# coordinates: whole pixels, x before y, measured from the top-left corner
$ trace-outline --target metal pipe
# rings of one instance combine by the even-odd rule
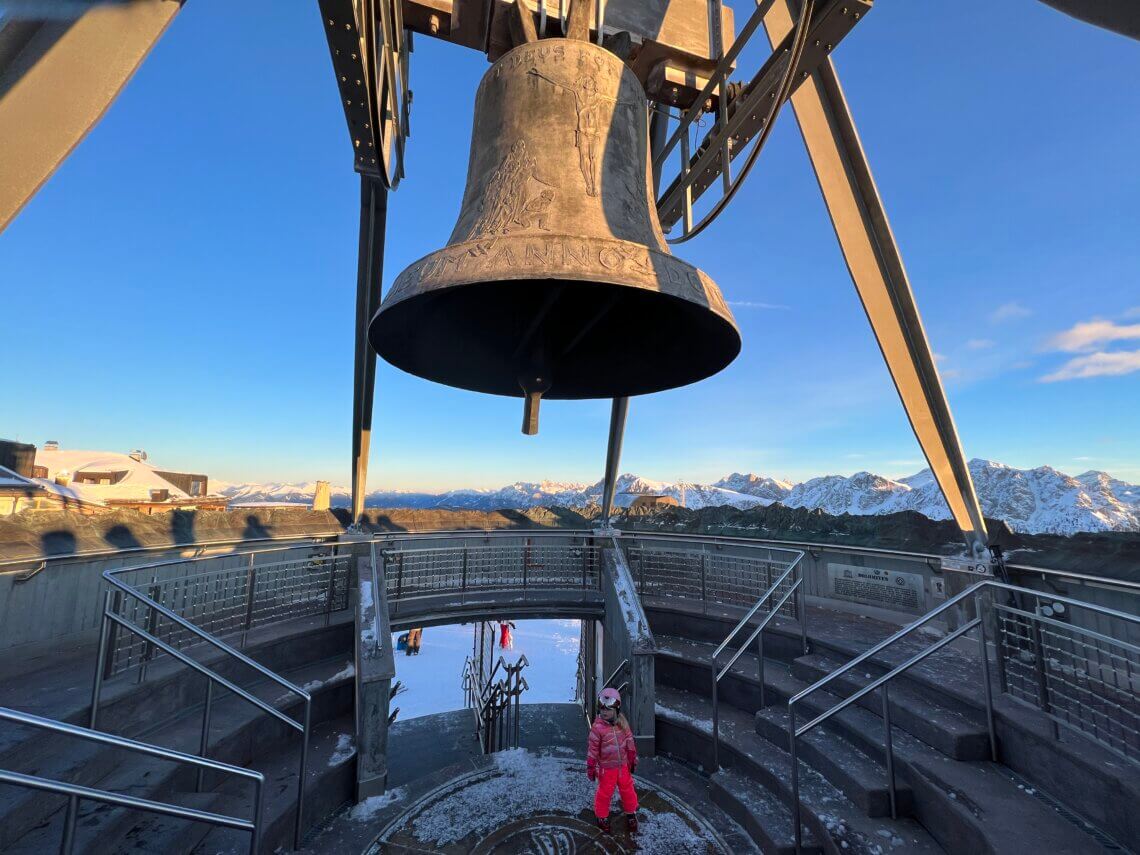
[[[209,736],[213,694],[213,680],[207,677],[207,683],[200,743],[199,755],[203,757],[208,756]],[[199,766],[197,773],[196,786],[196,792],[202,792],[205,769]]]
[[[784,595],[777,604],[776,608],[768,613],[742,646],[733,656],[728,663],[722,670],[718,678],[725,676],[733,665],[751,644],[762,632],[773,618],[797,589],[799,582],[797,581]]]
[[[764,651],[764,637],[762,631],[758,637],[758,671],[760,687],[760,706],[763,710],[766,706],[765,670]]]
[[[980,595],[975,601],[976,610],[979,620],[979,650],[986,707],[986,714],[991,760],[996,763],[998,759],[997,751],[991,682],[988,656],[985,623],[982,613],[982,601]]]
[[[882,714],[884,725],[884,736],[890,809],[892,819],[897,819],[896,791],[890,709],[889,696],[889,683],[883,683],[882,688]]]
[[[833,715],[841,711],[892,679],[973,629],[979,621],[975,618],[969,622],[941,639],[925,650],[911,657],[903,663],[861,689],[827,711],[821,714],[798,730],[802,735]],[[795,695],[789,703],[797,702],[816,688],[822,684],[822,680]]]
[[[109,589],[105,594],[103,617],[101,622],[95,670],[93,681],[89,719],[88,725],[92,730],[96,729],[101,691],[106,663],[110,630],[110,623],[105,615],[111,611],[112,593]]]
[[[294,835],[294,849],[298,850],[302,848],[303,835],[305,826],[303,820],[310,730],[311,718],[311,699],[305,698],[301,753],[299,768],[299,776]]]
[[[714,774],[720,770],[719,757],[719,719],[718,696],[718,679],[715,660],[711,666],[711,674],[712,678],[711,687],[712,715],[712,769]]]
[[[249,831],[253,831],[253,823],[249,820],[116,793],[4,770],[0,770],[0,783],[11,784],[64,795],[73,794],[82,798],[155,813]]]
[[[789,702],[788,713],[790,767],[791,798],[792,797],[791,811],[793,823],[794,845],[797,855],[802,852],[801,813],[799,795],[799,773],[797,751],[797,730],[795,720],[795,708],[793,702]]]
[[[603,528],[609,528],[613,507],[613,502],[623,442],[625,425],[628,413],[629,397],[619,397],[612,400],[603,489],[602,522]]]
[[[66,735],[171,761],[203,766],[211,770],[235,775],[256,780],[264,778],[261,774],[252,770],[174,750],[152,745],[127,738],[58,721],[0,706],[0,720],[9,721]]]
[[[263,779],[260,775],[255,781],[254,786],[254,800],[253,829],[251,834],[250,847],[250,855],[259,855],[260,839],[261,836],[260,831],[262,823],[264,810],[264,784]]]
[[[185,654],[116,615],[106,613],[109,619],[146,639],[150,639],[161,649],[199,673],[211,678],[226,688],[294,729],[301,729],[301,725],[286,715]],[[303,693],[306,700],[309,694]]]

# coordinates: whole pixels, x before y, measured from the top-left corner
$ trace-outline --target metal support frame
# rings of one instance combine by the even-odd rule
[[[603,490],[602,513],[601,524],[603,528],[609,528],[620,461],[625,426],[629,404],[629,397],[614,398],[612,402]]]
[[[971,552],[979,558],[988,554],[986,526],[949,407],[896,242],[831,59],[826,58],[790,97],[808,153],[851,275],[911,425],[928,462]],[[792,28],[794,0],[777,0],[765,21],[770,43],[778,45]]]
[[[388,190],[378,180],[361,175],[360,227],[355,333],[354,390],[352,433],[352,525],[359,526],[362,522],[369,456],[375,388],[376,354],[369,344],[368,330],[371,317],[380,304],[385,240]]]
[[[101,118],[146,57],[181,7],[179,0],[138,0],[128,3],[94,4],[74,20],[32,20],[10,17],[0,24],[0,149],[0,232],[6,227]]]

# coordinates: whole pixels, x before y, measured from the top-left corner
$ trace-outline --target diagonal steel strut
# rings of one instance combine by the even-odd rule
[[[971,552],[980,558],[988,554],[986,527],[947,400],[900,255],[832,61],[828,57],[806,78],[791,98],[794,111],[849,270],[916,437]],[[792,28],[794,0],[777,0],[765,22],[771,44],[779,44]]]

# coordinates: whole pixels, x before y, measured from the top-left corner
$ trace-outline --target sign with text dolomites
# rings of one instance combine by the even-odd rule
[[[831,595],[839,599],[899,610],[921,611],[925,604],[923,584],[923,576],[920,574],[828,562],[828,581]]]

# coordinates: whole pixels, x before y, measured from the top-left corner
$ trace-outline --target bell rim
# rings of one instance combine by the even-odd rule
[[[521,280],[554,279],[605,284],[657,294],[701,306],[716,314],[740,336],[740,329],[718,285],[701,269],[671,254],[643,244],[611,238],[581,238],[567,234],[546,233],[480,239],[452,244],[430,252],[410,264],[398,275],[369,322],[369,329],[382,313],[405,301],[436,291],[482,283],[489,279],[516,281]],[[674,278],[681,272],[695,278],[703,290],[704,301],[657,287],[628,280],[619,280],[598,272],[598,268],[575,270],[568,266],[549,268],[536,276],[536,267],[526,266],[517,269],[490,268],[476,264],[466,274],[449,278],[429,287],[420,287],[425,280],[432,281],[432,275],[421,275],[418,282],[411,282],[414,272],[436,259],[445,259],[448,254],[485,259],[499,244],[517,244],[528,240],[571,241],[597,248],[599,257],[607,249],[613,248],[618,253],[647,253],[653,259],[654,279],[659,278],[659,270],[672,270]],[[693,286],[693,278],[687,278],[688,285]]]

